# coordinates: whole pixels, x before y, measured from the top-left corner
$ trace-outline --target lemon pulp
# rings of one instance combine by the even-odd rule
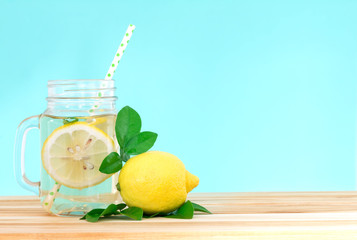
[[[75,123],[67,124],[58,128],[52,132],[43,144],[42,153],[42,160],[43,166],[47,173],[57,182],[65,186],[72,188],[81,189],[96,185],[102,182],[111,176],[111,175],[100,173],[99,168],[103,160],[110,152],[115,151],[115,147],[114,142],[108,135],[98,128],[91,125],[85,122],[77,122]]]

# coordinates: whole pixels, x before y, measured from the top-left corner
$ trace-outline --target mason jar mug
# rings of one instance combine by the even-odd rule
[[[33,192],[38,195],[45,210],[56,215],[64,216],[73,215],[82,215],[94,208],[104,208],[111,203],[116,202],[119,194],[116,188],[117,174],[111,175],[103,174],[99,170],[102,161],[109,153],[118,150],[115,138],[115,125],[116,111],[115,104],[117,99],[113,80],[50,80],[48,84],[47,108],[42,114],[30,117],[21,122],[17,130],[15,143],[14,158],[15,175],[18,182],[24,188]],[[27,132],[32,129],[39,129],[40,133],[41,155],[29,161],[41,161],[41,176],[39,182],[32,182],[26,177],[25,168],[25,147]]]

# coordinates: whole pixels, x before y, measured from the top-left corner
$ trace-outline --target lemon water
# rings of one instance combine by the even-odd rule
[[[99,173],[100,162],[103,160],[107,153],[102,151],[94,156],[101,161],[95,164],[84,157],[81,159],[76,159],[76,151],[83,152],[84,146],[81,150],[81,145],[70,146],[81,137],[78,133],[82,132],[86,129],[90,129],[93,133],[98,134],[115,143],[115,115],[99,115],[95,116],[70,118],[64,117],[58,117],[46,115],[40,116],[40,130],[41,146],[50,145],[50,150],[47,154],[43,146],[42,153],[41,182],[40,191],[41,202],[45,205],[49,205],[49,212],[54,214],[63,216],[68,215],[82,215],[94,208],[104,208],[108,205],[117,201],[118,195],[116,187],[118,177],[116,173],[112,177],[103,176],[103,181],[98,182],[95,178],[101,177],[103,173]],[[47,166],[48,155],[56,150],[60,144],[63,149],[57,151],[67,151],[65,156],[56,156],[51,158],[51,165]],[[65,134],[55,139],[55,133],[64,132],[68,129],[71,129],[70,125],[79,129],[72,132],[71,140],[66,139]],[[91,138],[87,137],[85,141],[86,146],[91,144]],[[86,181],[90,182],[92,178],[95,180],[90,186],[86,186]],[[54,201],[46,202],[51,195]],[[104,145],[96,144],[100,147],[107,149]],[[114,150],[116,151],[118,147],[114,144]],[[56,189],[56,185],[61,186]],[[51,141],[57,141],[52,144]]]

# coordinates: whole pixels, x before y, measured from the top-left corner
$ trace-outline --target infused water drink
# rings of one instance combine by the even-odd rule
[[[83,117],[62,117],[47,115],[40,115],[40,134],[42,150],[41,155],[42,161],[40,195],[41,201],[45,208],[47,207],[49,212],[58,215],[82,215],[94,208],[105,208],[107,205],[116,201],[118,197],[118,193],[115,187],[117,180],[117,176],[112,176],[98,172],[102,160],[112,151],[117,151],[114,128],[115,124],[115,115],[98,115]]]
[[[48,80],[48,88],[47,107],[42,114],[29,117],[22,121],[18,127],[15,140],[14,159],[15,176],[19,184],[26,189],[40,196],[43,208],[50,213],[67,216],[72,215],[76,216],[82,215],[95,208],[101,208],[121,200],[116,187],[118,174],[104,174],[99,171],[101,164],[108,154],[118,151],[115,137],[116,101],[114,81],[105,79],[85,79],[81,80]],[[27,178],[25,168],[25,146],[27,134],[33,129],[40,129],[40,143],[41,155],[29,160],[41,162],[41,175],[37,183]]]

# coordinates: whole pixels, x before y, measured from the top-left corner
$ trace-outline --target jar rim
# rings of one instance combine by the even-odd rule
[[[58,99],[94,99],[111,100],[116,99],[115,93],[116,89],[114,85],[115,83],[113,79],[69,79],[67,80],[48,80],[48,96],[47,100]]]
[[[47,81],[48,83],[48,85],[53,85],[63,83],[61,82],[68,84],[66,83],[73,82],[87,82],[85,81],[93,82],[97,81],[106,82],[113,82],[116,80],[112,79],[52,79]]]
[[[48,101],[65,100],[114,100],[114,101],[118,99],[116,96],[105,96],[103,97],[47,97],[46,100]]]

